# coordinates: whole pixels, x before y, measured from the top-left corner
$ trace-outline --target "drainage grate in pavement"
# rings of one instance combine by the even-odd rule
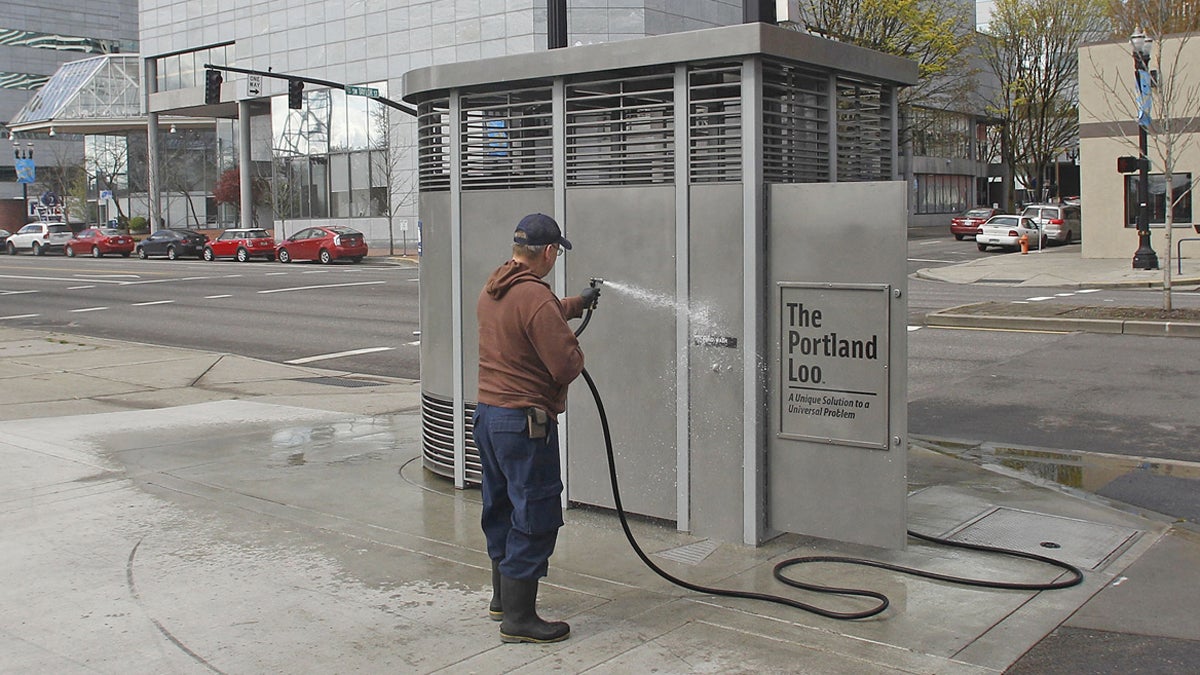
[[[352,388],[357,387],[363,387],[380,386],[384,383],[338,377],[323,376],[319,377],[297,378],[298,381],[327,385]]]
[[[688,565],[697,565],[705,559],[719,547],[719,543],[711,540],[702,541],[655,553],[657,556]]]
[[[1000,547],[1052,557],[1094,571],[1102,568],[1142,534],[1141,530],[1003,507],[997,507],[961,527],[946,538],[956,541]]]

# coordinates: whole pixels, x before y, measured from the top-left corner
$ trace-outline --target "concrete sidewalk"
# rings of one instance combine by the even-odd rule
[[[555,645],[502,645],[486,611],[490,574],[478,521],[478,492],[457,490],[420,468],[419,384],[315,368],[286,366],[228,355],[0,328],[0,454],[8,470],[0,475],[0,519],[4,532],[0,672],[108,673],[499,672],[881,672],[944,673],[1001,672],[1024,656],[1040,672],[1084,672],[1091,663],[1120,664],[1120,656],[1079,648],[1077,641],[1112,636],[1105,644],[1161,662],[1197,656],[1193,613],[1200,540],[1165,519],[1084,494],[1074,494],[916,442],[911,448],[909,526],[917,531],[1022,547],[1053,555],[1085,568],[1085,583],[1072,589],[1037,593],[959,587],[872,569],[823,564],[794,572],[818,583],[877,589],[891,597],[892,608],[870,621],[840,622],[772,605],[700,595],[667,584],[636,560],[612,513],[571,509],[542,594],[543,615],[572,621],[572,639]],[[633,523],[642,546],[668,571],[697,583],[785,595],[840,610],[863,608],[860,603],[787,589],[770,578],[774,563],[798,555],[853,554],[965,576],[1047,582],[1057,573],[1033,563],[936,547],[911,540],[906,551],[881,551],[788,535],[757,548],[707,541],[653,523]]]

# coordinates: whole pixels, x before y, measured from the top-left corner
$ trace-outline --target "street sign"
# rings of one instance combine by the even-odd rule
[[[36,167],[33,159],[25,158],[15,159],[15,168],[18,184],[23,184],[28,185],[36,182]]]
[[[377,88],[365,87],[346,85],[345,88],[347,95],[370,97],[379,97],[379,91]]]
[[[253,97],[262,95],[262,76],[258,74],[248,74],[247,91],[247,95]]]
[[[112,190],[102,190],[100,193],[100,199],[112,199],[113,195]]]

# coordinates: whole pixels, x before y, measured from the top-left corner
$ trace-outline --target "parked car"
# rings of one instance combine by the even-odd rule
[[[5,244],[6,249],[10,255],[15,255],[25,249],[36,255],[42,255],[47,252],[60,252],[64,250],[64,244],[72,238],[71,228],[65,223],[57,222],[40,222],[28,224],[9,236]]]
[[[80,254],[89,254],[93,257],[98,258],[106,254],[117,254],[128,258],[134,249],[135,243],[132,237],[126,233],[116,229],[91,227],[75,234],[64,246],[66,256],[71,257]]]
[[[135,245],[135,250],[139,258],[145,259],[154,256],[165,256],[169,259],[173,260],[183,256],[190,256],[201,257],[204,246],[208,241],[208,236],[192,230],[182,229],[161,229],[154,232],[148,237]]]
[[[990,207],[978,207],[969,210],[951,219],[950,231],[954,235],[955,239],[960,241],[969,236],[974,238],[980,225],[993,216],[1000,214],[999,209]]]
[[[258,257],[274,261],[276,245],[274,238],[264,229],[240,229],[232,228],[224,231],[217,239],[209,241],[203,248],[202,257],[206,260],[211,261],[220,258],[233,258],[240,262],[245,262],[254,257]]]
[[[1028,237],[1029,248],[1034,249],[1045,246],[1046,238],[1034,220],[1030,217],[1011,215],[998,215],[991,218],[978,228],[976,236],[978,251],[986,251],[989,246],[993,246],[1010,250],[1020,250],[1020,238],[1023,234]]]
[[[8,230],[4,229],[0,229],[0,246],[4,246],[8,238],[12,234]]]
[[[1081,210],[1079,205],[1063,204],[1030,204],[1021,212],[1022,216],[1030,217],[1038,223],[1046,237],[1052,242],[1058,244],[1066,244],[1081,237]]]
[[[357,264],[367,255],[368,247],[361,232],[342,226],[318,226],[304,229],[292,235],[278,245],[276,255],[279,262],[286,263],[296,260],[315,260],[327,264],[334,260],[346,258]]]

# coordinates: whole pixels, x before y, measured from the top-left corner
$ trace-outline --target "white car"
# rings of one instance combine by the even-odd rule
[[[997,215],[989,219],[980,226],[976,235],[977,246],[979,251],[986,251],[989,246],[993,246],[1013,250],[1020,250],[1020,239],[1023,235],[1028,237],[1029,249],[1045,248],[1046,238],[1035,221],[1029,217],[1013,215]]]
[[[1074,240],[1080,239],[1081,233],[1081,210],[1078,204],[1035,204],[1027,206],[1020,214],[1035,220],[1050,241],[1056,244],[1067,244]]]
[[[22,251],[27,250],[35,255],[42,255],[47,252],[63,252],[66,244],[73,236],[70,227],[64,223],[42,223],[29,223],[15,233],[9,236],[5,244],[5,248],[10,255],[16,255]]]

